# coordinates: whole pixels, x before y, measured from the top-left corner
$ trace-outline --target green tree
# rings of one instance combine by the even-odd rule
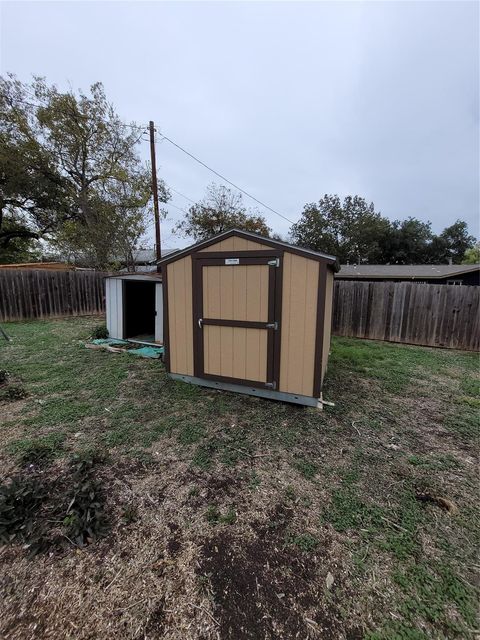
[[[477,242],[474,246],[466,250],[461,264],[480,264],[480,242]]]
[[[96,83],[90,89],[90,94],[59,91],[55,86],[49,86],[43,78],[35,78],[30,85],[22,84],[12,76],[0,79],[0,164],[2,180],[0,184],[0,251],[16,237],[42,238],[53,248],[92,266],[105,267],[128,245],[134,245],[144,232],[151,194],[149,168],[142,163],[137,150],[143,130],[134,124],[125,125],[107,100],[102,84]],[[168,200],[168,191],[161,180],[159,189],[161,201]],[[12,235],[6,225],[7,220],[23,226]]]
[[[191,237],[197,241],[204,240],[224,231],[234,228],[254,232],[267,236],[271,233],[264,217],[255,212],[248,211],[243,203],[242,195],[222,185],[211,184],[207,188],[207,194],[205,198],[190,207],[186,217],[177,224],[173,231],[181,235]]]
[[[458,219],[454,224],[444,229],[440,235],[440,239],[444,242],[446,249],[443,256],[439,256],[440,260],[443,257],[443,261],[451,257],[454,264],[460,264],[464,257],[466,251],[474,247],[475,239],[468,231],[468,226],[466,222]]]
[[[290,228],[290,235],[296,244],[335,255],[340,262],[344,263],[348,261],[373,263],[382,261],[385,239],[390,230],[390,222],[375,210],[374,203],[369,203],[363,198],[359,196],[347,196],[342,202],[338,195],[330,195],[326,194],[319,202],[305,205],[301,219]]]

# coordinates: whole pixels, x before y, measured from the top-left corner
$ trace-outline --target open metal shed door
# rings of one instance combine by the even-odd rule
[[[157,283],[155,286],[155,341],[163,345],[163,290],[162,283]]]
[[[207,258],[203,256],[194,260],[194,366],[195,376],[226,382],[265,388],[276,389],[278,384],[280,310],[279,291],[280,256],[225,258]]]

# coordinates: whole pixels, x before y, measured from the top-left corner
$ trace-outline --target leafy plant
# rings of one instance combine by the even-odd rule
[[[0,391],[0,401],[7,401],[11,402],[25,398],[28,394],[22,384],[9,384],[7,385],[3,385]]]
[[[73,472],[73,485],[65,517],[63,522],[67,529],[67,535],[76,544],[81,547],[106,534],[108,527],[108,522],[104,508],[104,498],[100,483],[94,477],[94,469],[97,463],[104,460],[96,454],[88,453],[75,456],[71,464],[71,468]]]
[[[304,552],[311,552],[317,547],[319,543],[318,539],[309,533],[301,534],[295,536],[291,536],[287,538],[287,543],[292,544],[296,546]]]
[[[225,514],[222,514],[218,507],[215,505],[209,505],[206,514],[206,518],[209,523],[214,524],[233,524],[236,520],[236,515],[235,510],[231,506]]]
[[[108,330],[106,324],[101,324],[96,326],[95,326],[92,331],[92,338],[97,339],[104,339],[108,338]]]
[[[28,477],[16,476],[8,483],[0,486],[0,541],[5,543],[17,540],[28,540],[35,528],[35,516],[46,495],[45,489],[35,477]]]

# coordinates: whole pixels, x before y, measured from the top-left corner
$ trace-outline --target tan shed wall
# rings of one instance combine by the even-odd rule
[[[208,266],[203,268],[203,318],[213,318],[217,319],[268,322],[268,301],[269,269],[267,265],[241,265],[237,266]]]
[[[267,344],[267,334],[266,330],[223,326],[205,325],[203,329],[204,335],[204,369],[207,374],[254,381],[266,382]]]
[[[171,372],[186,375],[194,375],[193,360],[193,327],[192,304],[192,257],[188,256],[167,265],[168,291],[168,304],[169,326],[170,368]]]
[[[214,244],[213,244],[201,250],[201,252],[232,251],[260,250],[272,248],[261,243],[243,238],[233,236]]]
[[[332,269],[327,268],[326,292],[325,303],[324,325],[323,340],[322,367],[322,384],[327,368],[331,339],[332,315],[333,299],[333,295],[334,275]]]
[[[279,390],[285,392],[313,396],[316,324],[319,266],[319,262],[302,257],[285,251],[283,271],[282,314],[281,343],[280,376]]]

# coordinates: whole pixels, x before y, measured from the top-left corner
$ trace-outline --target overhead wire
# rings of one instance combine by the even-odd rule
[[[274,209],[257,198],[231,181],[227,178],[205,163],[197,157],[175,142],[163,133],[159,133],[160,136],[174,146],[220,178],[248,197],[256,202],[264,208],[279,216],[288,222],[294,225],[294,222],[278,211]]]

